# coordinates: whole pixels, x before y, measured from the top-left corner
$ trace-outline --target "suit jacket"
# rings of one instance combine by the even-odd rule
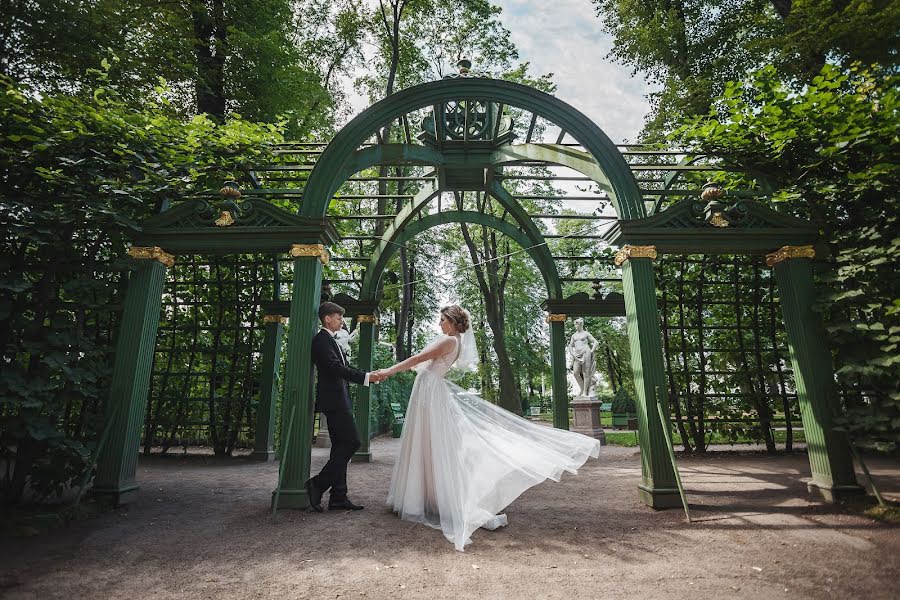
[[[316,390],[316,399],[315,410],[321,412],[345,411],[350,412],[352,408],[352,403],[350,399],[348,382],[363,384],[365,379],[366,372],[353,368],[346,364],[346,358],[334,338],[326,330],[322,329],[313,338],[311,350],[312,358],[318,373],[318,382]]]

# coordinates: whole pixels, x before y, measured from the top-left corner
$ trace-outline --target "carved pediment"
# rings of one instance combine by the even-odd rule
[[[611,244],[653,245],[660,253],[761,254],[781,246],[811,244],[818,238],[818,232],[811,222],[780,213],[759,202],[748,200],[740,200],[730,204],[714,201],[704,203],[694,199],[685,199],[659,213],[641,219],[619,220],[604,238]]]
[[[339,237],[332,224],[326,219],[315,219],[296,215],[260,199],[252,199],[241,202],[234,198],[227,198],[216,203],[201,199],[182,202],[173,208],[143,221],[140,230],[133,235],[135,242],[144,245],[159,246],[172,253],[250,253],[287,252],[292,243],[312,243],[333,244]]]

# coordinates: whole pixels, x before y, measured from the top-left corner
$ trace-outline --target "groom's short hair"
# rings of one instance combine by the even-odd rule
[[[340,314],[342,317],[345,313],[345,309],[339,305],[333,302],[328,301],[320,304],[318,311],[318,315],[320,322],[324,322],[326,316],[334,314]]]

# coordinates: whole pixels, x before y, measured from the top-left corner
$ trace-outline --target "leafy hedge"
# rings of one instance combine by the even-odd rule
[[[101,424],[102,403],[109,385],[115,326],[129,263],[122,259],[129,235],[138,221],[183,198],[221,187],[223,181],[239,177],[245,165],[265,154],[266,143],[282,139],[277,126],[248,123],[236,117],[221,125],[201,115],[186,122],[172,114],[162,100],[138,111],[121,100],[112,89],[100,87],[88,98],[60,95],[42,96],[6,80],[0,80],[0,222],[4,222],[0,260],[0,347],[4,353],[0,371],[0,458],[6,466],[0,474],[4,502],[17,503],[29,494],[39,500],[63,493],[68,483],[83,470]]]
[[[776,190],[773,199],[781,209],[817,223],[829,250],[818,262],[823,299],[820,307],[832,346],[839,385],[844,390],[847,407],[845,424],[857,440],[894,450],[900,442],[900,286],[896,271],[900,256],[900,198],[900,162],[898,158],[898,123],[900,119],[900,77],[896,73],[855,65],[845,70],[827,64],[809,85],[797,92],[780,79],[773,66],[754,73],[747,83],[731,82],[707,116],[690,118],[672,134],[672,140],[719,157],[754,174],[759,182]]]

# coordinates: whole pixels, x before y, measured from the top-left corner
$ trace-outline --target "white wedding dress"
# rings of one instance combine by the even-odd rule
[[[417,522],[441,530],[460,552],[470,540],[470,535],[481,526],[491,530],[506,524],[506,516],[497,514],[526,490],[548,479],[558,481],[564,470],[573,473],[591,457],[599,456],[600,441],[583,435],[533,423],[462,389],[444,378],[459,354],[460,340],[456,335],[457,345],[451,352],[420,364],[412,390],[401,438],[401,450],[393,471],[387,503],[404,520]]]

